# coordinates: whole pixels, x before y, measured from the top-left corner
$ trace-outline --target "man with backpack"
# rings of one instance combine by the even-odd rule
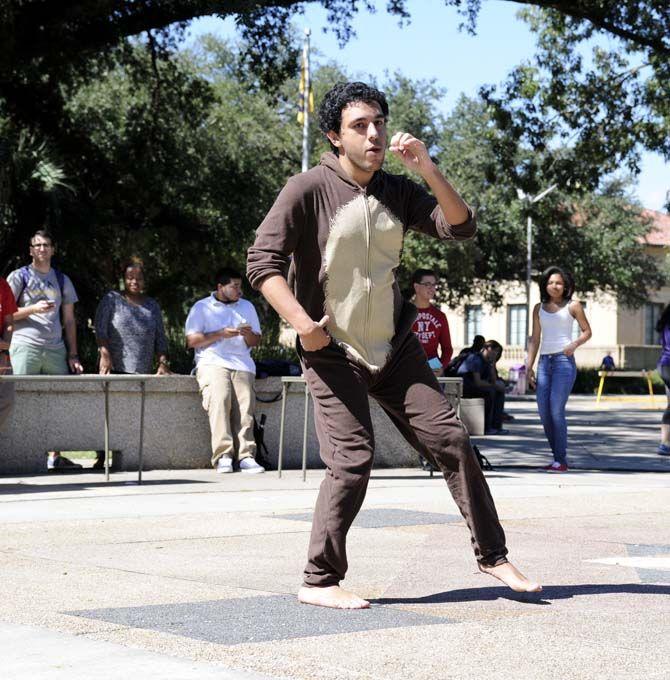
[[[30,240],[31,263],[10,273],[7,280],[16,300],[18,309],[14,316],[14,331],[9,352],[13,371],[16,375],[35,375],[39,374],[54,375],[84,372],[78,356],[74,304],[79,300],[70,278],[50,265],[55,249],[51,235],[46,230],[37,230]],[[52,451],[48,463],[48,469],[79,467],[57,453]]]

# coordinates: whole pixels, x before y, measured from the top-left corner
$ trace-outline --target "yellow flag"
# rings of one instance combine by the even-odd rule
[[[307,69],[306,50],[303,50],[301,72],[299,86],[299,110],[297,115],[297,119],[300,124],[303,124],[304,120],[305,100],[305,88],[307,80]],[[313,91],[310,83],[308,98],[308,110],[311,114],[314,110],[314,106]]]

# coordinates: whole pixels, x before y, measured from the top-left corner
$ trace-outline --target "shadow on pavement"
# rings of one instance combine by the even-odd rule
[[[104,489],[133,486],[142,486],[140,487],[204,484],[216,483],[217,479],[211,481],[189,479],[153,480],[143,480],[142,484],[138,484],[136,479],[121,481],[110,481],[69,483],[71,482],[44,484],[27,484],[23,482],[5,483],[0,483],[0,495],[7,494],[29,494],[59,491],[70,491],[87,489],[106,488]]]
[[[398,598],[379,598],[370,600],[371,604],[380,605],[437,604],[463,602],[488,601],[503,599],[534,604],[546,605],[551,604],[551,600],[569,599],[580,596],[619,594],[646,595],[670,595],[670,586],[663,585],[632,583],[625,584],[588,584],[557,586],[543,586],[543,590],[539,593],[517,593],[505,587],[491,587],[462,589],[437,593],[420,597]]]
[[[426,472],[424,476],[418,474],[398,475],[379,475],[371,474],[370,480],[384,481],[387,480],[400,480],[409,481],[413,480],[422,481],[431,479],[430,474]],[[489,472],[486,472],[486,478],[508,478],[514,476],[514,473],[502,474],[497,474]],[[432,479],[439,481],[443,483],[444,479],[441,473],[436,471]]]

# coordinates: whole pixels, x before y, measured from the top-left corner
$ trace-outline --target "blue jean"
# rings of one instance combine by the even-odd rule
[[[556,462],[567,465],[567,426],[565,414],[565,407],[576,378],[576,367],[574,356],[568,356],[562,353],[546,354],[540,356],[538,367],[536,395],[538,408],[542,424]]]

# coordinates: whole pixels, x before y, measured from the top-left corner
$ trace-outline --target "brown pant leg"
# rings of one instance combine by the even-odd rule
[[[333,345],[317,352],[305,352],[303,358],[303,371],[313,399],[315,424],[320,447],[320,455],[327,468],[316,503],[304,579],[305,585],[323,587],[338,584],[345,576],[347,570],[346,541],[347,533],[364,500],[373,460],[374,440],[367,393],[368,372],[352,363]]]
[[[380,374],[372,380],[369,394],[378,401],[410,444],[420,451],[426,449],[442,471],[451,493],[471,532],[471,538],[476,558],[480,563],[490,566],[506,562],[505,534],[500,524],[490,491],[470,443],[469,435],[444,396],[434,375],[428,366],[421,345],[412,332],[407,337],[396,350]]]

